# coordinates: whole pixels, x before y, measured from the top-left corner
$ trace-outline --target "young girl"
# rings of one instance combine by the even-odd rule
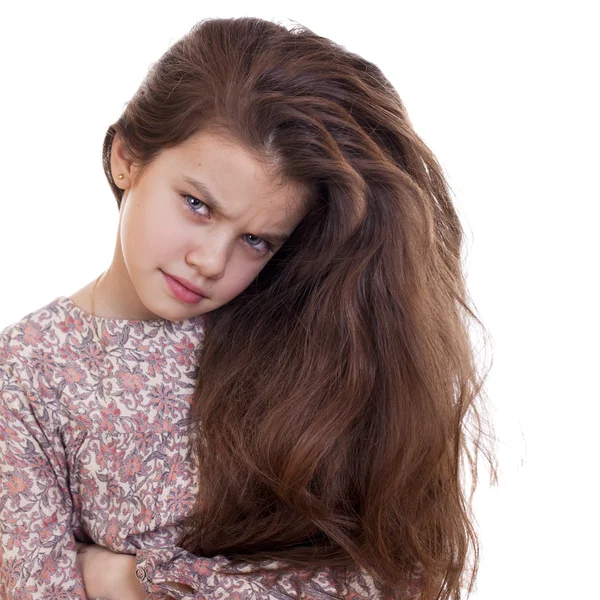
[[[375,65],[304,28],[289,29],[257,18],[204,20],[158,60],[103,142],[103,165],[121,214],[114,256],[107,270],[73,295],[60,297],[3,330],[0,345],[0,599],[268,598],[459,598],[462,585],[472,586],[477,566],[477,539],[461,477],[465,460],[475,484],[478,451],[494,462],[482,441],[482,379],[477,373],[467,325],[478,321],[469,305],[461,264],[462,231],[440,165],[412,127],[397,92]]]

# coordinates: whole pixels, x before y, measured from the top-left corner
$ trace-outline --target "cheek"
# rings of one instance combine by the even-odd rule
[[[226,281],[222,281],[223,285],[219,285],[220,293],[228,299],[232,299],[241,293],[256,277],[264,265],[263,264],[247,260],[236,260],[232,258],[231,263],[227,269]]]
[[[136,262],[148,262],[148,258],[155,259],[167,258],[185,244],[186,235],[175,211],[163,210],[151,210],[152,203],[148,202],[145,206],[131,204],[123,218],[122,240],[124,251],[131,257],[137,257]]]

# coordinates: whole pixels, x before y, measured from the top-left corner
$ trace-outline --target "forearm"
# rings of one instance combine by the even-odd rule
[[[87,597],[93,600],[144,600],[147,596],[136,574],[136,555],[117,553],[99,545],[78,543],[78,563],[82,575]]]
[[[162,600],[171,593],[175,600],[218,600],[229,597],[244,598],[261,598],[272,600],[293,597],[301,597],[307,600],[329,600],[334,593],[339,596],[373,600],[380,597],[380,593],[369,575],[364,572],[352,574],[339,569],[327,568],[314,569],[308,568],[294,568],[281,573],[271,570],[284,564],[276,561],[264,561],[265,573],[249,573],[255,565],[245,564],[232,567],[231,562],[223,556],[205,557],[194,556],[178,546],[139,550],[136,557],[138,575],[149,598],[158,598]],[[185,585],[177,589],[173,582]]]
[[[137,566],[137,557],[134,555],[121,555],[123,559],[122,567],[126,574],[128,588],[130,588],[132,592],[131,600],[140,600],[147,598],[147,594],[142,585],[141,581],[144,577],[144,575]],[[192,587],[179,582],[167,581],[163,585],[171,591],[185,592],[189,593],[194,591]],[[130,600],[129,595],[126,600]]]
[[[130,593],[125,600],[144,600],[146,597],[146,593],[142,586],[139,578],[136,574],[136,555],[127,555],[121,554],[122,567],[127,590],[130,590]]]

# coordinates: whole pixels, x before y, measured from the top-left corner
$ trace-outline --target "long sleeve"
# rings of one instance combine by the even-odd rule
[[[72,504],[68,488],[68,468],[58,429],[50,411],[36,398],[26,391],[14,370],[8,364],[0,364],[0,600],[86,600],[85,590],[77,562],[77,550],[71,527]]]
[[[195,599],[212,600],[227,598],[238,600],[288,600],[292,598],[307,600],[331,600],[336,597],[351,600],[382,598],[381,593],[369,575],[363,571],[344,579],[335,569],[321,569],[311,577],[308,570],[296,569],[290,572],[262,575],[245,573],[246,565],[236,567],[237,574],[220,573],[221,569],[233,570],[225,557],[219,556],[211,558],[197,557],[178,547],[138,550],[136,574],[148,596],[148,600],[164,600],[165,596],[179,600],[191,600]],[[419,595],[419,581],[416,577],[413,586],[397,595],[398,600],[416,599]],[[187,592],[178,591],[171,583],[182,584],[194,590]],[[269,566],[274,567],[279,563],[272,561]]]

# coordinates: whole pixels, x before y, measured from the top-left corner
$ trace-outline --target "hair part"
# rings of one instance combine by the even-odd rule
[[[460,599],[462,586],[473,587],[478,565],[478,541],[470,504],[477,479],[478,455],[485,456],[495,479],[492,426],[486,418],[484,375],[477,367],[468,325],[481,325],[467,293],[461,262],[463,232],[440,164],[413,129],[400,96],[376,65],[302,26],[289,29],[271,21],[246,18],[202,20],[155,63],[118,121],[107,130],[103,151],[104,170],[119,206],[123,193],[111,179],[110,155],[113,136],[120,135],[127,155],[143,169],[164,149],[181,144],[197,131],[217,132],[272,165],[281,182],[294,182],[305,190],[313,208],[250,286],[232,301],[207,315],[204,341],[199,353],[197,386],[193,393],[192,418],[201,492],[186,522],[183,548],[202,556],[225,555],[235,563],[280,560],[296,568],[366,569],[390,597],[411,586],[419,573],[423,598]],[[471,497],[467,497],[461,477],[471,476]]]

